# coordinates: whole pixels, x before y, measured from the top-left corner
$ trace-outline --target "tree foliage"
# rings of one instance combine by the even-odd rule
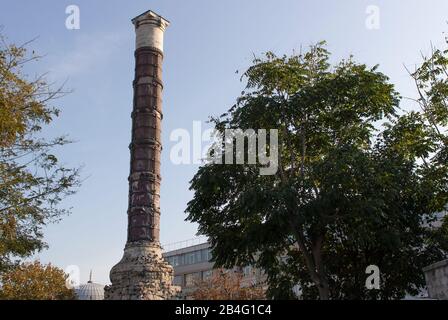
[[[190,183],[195,195],[187,206],[188,220],[199,224],[199,233],[209,236],[216,267],[253,264],[267,272],[269,286],[268,295],[278,298],[292,298],[292,286],[300,284],[304,298],[336,299],[401,298],[406,292],[415,293],[424,286],[423,267],[442,258],[446,253],[447,233],[436,234],[430,225],[447,202],[447,163],[437,160],[440,149],[439,138],[431,127],[427,126],[425,114],[418,112],[400,113],[399,106],[400,97],[386,76],[375,67],[371,68],[355,62],[351,57],[332,66],[329,62],[330,55],[322,42],[303,54],[279,57],[270,52],[263,58],[257,58],[243,76],[247,82],[246,89],[225,115],[211,119],[220,133],[229,128],[251,129],[278,129],[279,137],[278,172],[273,175],[259,175],[259,165],[224,165],[208,163],[201,166]],[[366,267],[373,264],[379,266],[382,281],[380,290],[366,290]]]
[[[68,289],[66,286],[67,275],[60,269],[49,264],[43,266],[40,262],[36,261],[32,263],[23,263],[2,274],[1,278],[0,295],[0,299],[15,300],[71,300],[76,298],[75,293],[73,289]]]
[[[10,45],[0,34],[0,237],[0,272],[12,264],[14,257],[25,257],[45,247],[42,237],[42,226],[58,220],[66,211],[57,205],[66,196],[72,194],[79,183],[78,176],[78,169],[67,168],[61,164],[55,154],[55,147],[62,146],[69,142],[64,136],[51,139],[42,138],[41,130],[51,123],[59,114],[59,110],[49,104],[64,93],[61,88],[53,90],[43,75],[32,81],[23,73],[24,65],[39,58],[33,54],[27,54],[26,45],[22,46]]]

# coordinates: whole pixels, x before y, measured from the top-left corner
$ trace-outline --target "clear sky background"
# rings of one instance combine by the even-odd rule
[[[161,208],[161,242],[165,244],[195,238],[196,226],[184,221],[186,204],[192,197],[188,183],[197,169],[197,165],[175,165],[170,162],[169,150],[176,143],[169,140],[170,131],[181,127],[192,133],[193,121],[203,121],[203,126],[210,115],[220,115],[232,105],[243,88],[236,70],[242,71],[249,66],[254,55],[270,50],[278,54],[288,54],[325,39],[335,61],[353,54],[356,60],[371,65],[380,64],[380,70],[388,75],[402,95],[415,97],[414,86],[403,65],[412,68],[421,61],[420,52],[429,53],[431,43],[441,45],[448,26],[448,1],[444,0],[368,0],[323,1],[306,0],[243,0],[212,1],[208,0],[106,1],[95,0],[49,1],[0,0],[0,24],[9,41],[19,44],[38,37],[29,47],[46,57],[26,69],[30,76],[49,71],[49,78],[59,84],[67,81],[66,86],[74,92],[58,101],[63,114],[44,133],[49,136],[67,134],[77,142],[58,151],[61,160],[69,166],[84,166],[82,176],[85,181],[77,194],[64,201],[64,206],[73,208],[72,213],[57,224],[48,226],[44,232],[50,248],[36,256],[43,262],[51,262],[62,268],[77,264],[81,271],[81,282],[87,281],[89,270],[93,269],[94,281],[107,284],[109,269],[121,258],[126,236],[130,129],[131,125],[134,31],[130,19],[150,8],[172,22],[165,34],[163,142]],[[79,31],[65,28],[66,6],[79,5],[81,22]],[[372,30],[365,27],[368,5],[376,5],[380,10],[380,28]],[[411,103],[403,101],[404,108],[412,108]]]

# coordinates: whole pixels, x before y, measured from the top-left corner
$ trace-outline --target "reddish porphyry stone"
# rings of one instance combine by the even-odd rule
[[[146,241],[159,242],[159,223],[160,210],[158,203],[160,192],[161,125],[162,113],[161,98],[163,86],[161,76],[161,69],[163,54],[159,49],[148,47],[136,49],[135,54],[136,61],[134,85],[134,101],[132,117],[132,125],[131,160],[129,181],[130,185],[128,214],[131,216],[137,207],[142,213],[138,214],[139,219],[130,217],[127,242]]]

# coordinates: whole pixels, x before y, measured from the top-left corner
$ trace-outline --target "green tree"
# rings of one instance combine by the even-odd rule
[[[40,262],[36,261],[32,263],[23,263],[2,274],[1,278],[0,295],[0,299],[11,300],[71,300],[76,298],[74,290],[66,287],[66,281],[68,276],[60,269],[49,264],[44,266]]]
[[[386,76],[377,70],[355,62],[350,58],[330,67],[329,54],[322,42],[301,55],[278,57],[269,52],[264,59],[255,59],[253,65],[243,74],[248,84],[234,106],[223,116],[211,119],[221,134],[228,128],[279,129],[279,157],[277,174],[259,175],[259,165],[224,165],[208,163],[200,167],[190,184],[195,195],[186,208],[187,220],[199,223],[199,233],[209,236],[216,266],[226,267],[253,264],[267,272],[269,286],[268,295],[277,298],[292,298],[292,287],[299,283],[304,298],[323,299],[400,298],[407,292],[414,293],[425,284],[421,268],[441,258],[445,252],[439,241],[446,243],[446,233],[434,238],[430,224],[446,202],[446,166],[435,167],[430,160],[438,148],[433,132],[424,125],[424,116],[415,112],[398,116],[399,96]],[[380,290],[366,290],[366,267],[373,264],[379,266],[382,281]],[[378,122],[384,122],[383,131],[378,130]]]
[[[24,65],[39,58],[33,54],[29,55],[26,51],[26,46],[17,46],[8,44],[0,34],[0,272],[11,265],[16,257],[26,257],[46,246],[43,240],[42,226],[58,220],[66,211],[58,206],[59,202],[66,196],[72,194],[79,183],[78,174],[78,169],[67,168],[60,164],[54,153],[57,146],[61,146],[69,142],[65,137],[58,137],[50,140],[42,137],[41,132],[43,127],[50,124],[60,112],[49,104],[64,93],[60,88],[53,91],[50,85],[46,83],[43,76],[31,81],[22,73]]]
[[[425,124],[430,128],[437,144],[436,152],[432,160],[436,168],[441,168],[442,172],[448,161],[448,133],[446,129],[448,125],[448,38],[445,38],[445,49],[440,49],[432,47],[432,51],[429,57],[423,57],[423,63],[414,72],[410,74],[414,79],[418,95],[417,99],[412,99],[417,102],[421,110]]]

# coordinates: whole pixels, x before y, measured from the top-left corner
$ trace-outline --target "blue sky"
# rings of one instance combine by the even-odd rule
[[[129,145],[131,123],[134,33],[130,19],[150,8],[172,22],[165,35],[163,140],[161,210],[161,243],[171,243],[195,237],[196,226],[185,221],[185,208],[192,195],[188,190],[188,183],[197,169],[197,165],[175,165],[170,162],[169,150],[176,143],[168,140],[170,132],[178,127],[192,131],[193,121],[206,121],[210,115],[220,115],[231,106],[243,88],[236,70],[243,70],[250,65],[253,56],[269,50],[286,55],[321,40],[326,40],[335,61],[353,54],[356,60],[371,65],[380,64],[380,70],[387,74],[402,95],[415,97],[413,85],[403,65],[411,68],[421,61],[420,52],[429,53],[431,42],[439,46],[443,41],[443,32],[448,31],[448,1],[392,0],[296,1],[278,0],[274,1],[238,0],[214,1],[207,0],[109,1],[49,1],[1,0],[0,23],[10,42],[21,43],[38,37],[29,47],[46,57],[26,69],[30,76],[49,71],[49,79],[60,84],[67,80],[66,87],[74,92],[56,102],[63,114],[44,133],[49,136],[68,134],[77,142],[57,151],[61,160],[69,166],[83,166],[84,182],[78,193],[65,201],[64,206],[74,208],[60,223],[46,227],[46,239],[50,248],[36,256],[44,262],[51,262],[62,268],[72,265],[80,266],[82,283],[86,281],[91,268],[96,282],[109,283],[108,271],[121,257],[126,237],[127,179],[129,171]],[[80,7],[80,30],[69,30],[65,28],[66,7],[73,4]],[[368,5],[378,6],[380,15],[380,29],[371,30],[365,27]],[[409,102],[403,101],[403,107],[412,107]]]

